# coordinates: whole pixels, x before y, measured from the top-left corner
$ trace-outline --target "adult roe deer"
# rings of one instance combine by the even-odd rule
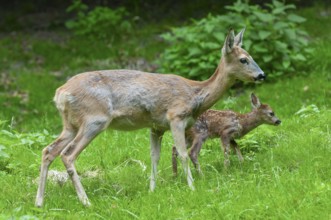
[[[235,140],[242,137],[249,132],[262,124],[279,125],[281,122],[276,116],[274,112],[270,106],[266,104],[261,104],[260,100],[252,92],[251,97],[252,112],[241,114],[228,110],[222,111],[212,110],[208,110],[200,115],[197,119],[194,125],[185,132],[187,146],[191,146],[189,153],[191,160],[199,173],[202,174],[198,158],[202,145],[207,139],[220,138],[221,142],[221,148],[223,148],[225,158],[224,163],[225,167],[229,166],[230,162],[229,160],[230,146],[235,150],[241,163],[243,158],[240,150]],[[172,159],[173,173],[177,175],[177,156],[178,154],[175,147],[173,147]]]
[[[151,162],[152,166],[150,184],[150,190],[153,191],[156,185],[157,167],[160,151],[162,137],[165,131],[170,129],[182,163],[189,187],[194,190],[192,175],[189,167],[187,151],[185,141],[185,129],[194,123],[195,119],[203,112],[212,106],[221,96],[237,79],[248,82],[261,81],[265,79],[264,73],[245,50],[241,48],[244,29],[236,36],[231,28],[226,38],[222,51],[223,55],[215,72],[209,79],[201,82],[186,79],[177,75],[149,73],[131,70],[109,70],[81,73],[71,78],[62,86],[57,89],[54,100],[63,120],[63,130],[59,137],[52,143],[42,150],[42,161],[40,173],[40,180],[35,203],[38,207],[42,206],[43,202],[48,169],[53,160],[60,155],[75,188],[80,201],[85,205],[91,205],[82,185],[74,165],[74,161],[86,146],[102,131],[108,127],[120,130],[132,130],[149,127],[150,131]]]

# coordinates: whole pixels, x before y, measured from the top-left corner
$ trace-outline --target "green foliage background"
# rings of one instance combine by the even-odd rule
[[[99,69],[130,68],[153,72],[158,70],[154,63],[170,45],[158,36],[170,27],[178,26],[186,21],[164,21],[157,23],[145,21],[136,25],[127,37],[114,40],[92,40],[84,35],[74,35],[63,28],[52,30],[18,31],[10,33],[3,33],[0,37],[0,179],[0,219],[323,219],[330,219],[331,195],[330,175],[331,134],[330,130],[331,108],[330,72],[331,64],[331,10],[327,7],[318,6],[295,10],[295,14],[306,18],[305,22],[295,24],[309,32],[308,47],[314,50],[296,69],[298,73],[288,74],[285,67],[281,66],[283,74],[271,83],[233,88],[212,108],[217,109],[231,109],[242,113],[250,111],[249,94],[253,92],[258,95],[262,103],[268,103],[282,121],[282,125],[278,127],[262,125],[239,141],[246,162],[240,164],[235,155],[231,155],[231,166],[228,171],[223,168],[223,154],[220,149],[219,140],[208,140],[204,145],[199,159],[204,173],[200,178],[192,168],[196,191],[189,191],[181,166],[179,176],[174,179],[171,168],[171,149],[173,142],[169,132],[164,136],[156,192],[148,193],[150,169],[149,134],[148,128],[132,132],[106,131],[99,135],[82,153],[75,163],[87,193],[93,205],[89,208],[83,207],[79,202],[71,182],[60,183],[49,180],[47,184],[45,204],[40,210],[34,206],[42,149],[61,132],[62,127],[60,118],[52,100],[55,89],[61,85],[70,77],[80,72]],[[244,42],[246,48],[260,65],[264,63],[261,57],[254,55],[254,46],[259,44],[259,39],[248,48],[247,42],[253,34],[257,40],[259,36],[258,29],[248,24]],[[219,48],[208,45],[215,54],[215,60],[211,60],[211,69],[216,67],[223,38],[226,34],[228,27],[223,27],[224,31],[216,39],[200,41],[217,43]],[[51,170],[66,171],[59,157],[51,166]],[[97,172],[97,176],[91,179],[86,176],[86,172]],[[302,69],[306,70],[307,74],[300,74]],[[176,41],[178,45],[187,41]]]
[[[303,70],[304,63],[307,62],[308,55],[311,54],[311,49],[307,48],[308,44],[308,33],[303,30],[301,23],[305,21],[306,19],[294,13],[295,6],[292,4],[287,5],[279,1],[273,0],[272,3],[266,3],[264,8],[257,5],[252,5],[245,1],[239,0],[231,6],[226,6],[227,12],[223,15],[210,15],[200,20],[194,20],[190,25],[177,28],[172,28],[171,32],[166,33],[162,35],[163,39],[170,44],[163,53],[159,61],[160,67],[159,71],[162,72],[179,74],[185,77],[196,79],[207,79],[213,72],[221,56],[221,48],[228,29],[232,27],[239,32],[243,27],[247,27],[244,37],[244,47],[253,57],[270,78],[274,78],[286,75],[298,74],[298,69]]]
[[[97,6],[88,12],[88,6],[79,0],[74,0],[71,6],[67,7],[67,12],[75,12],[76,16],[74,19],[70,20],[65,23],[67,28],[74,31],[75,34],[83,36],[87,36],[95,40],[104,40],[107,42],[112,41],[116,38],[118,38],[122,35],[129,33],[131,30],[131,24],[127,18],[128,17],[128,13],[125,8],[121,7],[122,8],[112,9],[107,7]]]

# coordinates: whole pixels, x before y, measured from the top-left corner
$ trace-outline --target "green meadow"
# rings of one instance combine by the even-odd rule
[[[331,15],[322,16],[323,7],[315,7],[297,10],[299,14],[308,20],[302,25],[310,35],[309,46],[314,50],[307,62],[305,71],[268,80],[264,84],[239,86],[231,89],[213,108],[218,109],[231,109],[242,113],[251,111],[250,93],[254,92],[260,99],[262,103],[268,103],[282,121],[281,126],[262,125],[238,141],[245,160],[241,165],[236,156],[232,154],[230,168],[225,170],[223,166],[224,159],[219,140],[209,140],[204,144],[199,159],[204,176],[199,176],[191,163],[196,190],[192,191],[188,188],[183,171],[180,165],[178,177],[172,175],[171,160],[172,137],[168,131],[163,139],[161,157],[158,169],[157,187],[154,193],[149,192],[150,161],[149,142],[149,129],[127,132],[108,130],[100,134],[82,153],[76,161],[76,166],[92,206],[87,208],[80,203],[70,180],[61,183],[48,180],[43,208],[34,207],[42,149],[55,139],[61,131],[61,120],[52,100],[56,88],[61,85],[71,76],[80,72],[99,69],[131,68],[151,71],[155,71],[154,60],[167,45],[157,36],[167,29],[167,24],[144,24],[136,33],[134,38],[124,38],[111,45],[104,45],[102,41],[91,42],[88,38],[71,36],[66,30],[56,30],[48,32],[13,32],[0,36],[1,77],[0,94],[1,109],[0,114],[0,219],[221,219],[331,219],[331,36]],[[51,170],[66,171],[59,157],[51,166]],[[258,64],[261,59],[252,55]],[[96,173],[92,178],[87,173]]]

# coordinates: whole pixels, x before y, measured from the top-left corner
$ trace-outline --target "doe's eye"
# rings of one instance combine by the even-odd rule
[[[274,116],[275,116],[274,112],[272,112],[268,114],[273,117]]]
[[[241,58],[240,61],[242,64],[248,64],[248,62],[246,58]]]

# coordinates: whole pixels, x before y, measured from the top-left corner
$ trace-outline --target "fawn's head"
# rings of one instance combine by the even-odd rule
[[[262,122],[266,124],[269,124],[277,126],[277,125],[281,124],[281,120],[279,120],[276,116],[274,112],[270,106],[266,104],[261,104],[257,96],[253,93],[251,95],[251,102],[253,109],[253,111],[255,111],[257,115]]]
[[[256,82],[263,81],[266,77],[264,73],[253,59],[248,52],[241,48],[243,39],[243,35],[245,30],[245,28],[236,36],[234,35],[234,31],[231,29],[228,34],[225,41],[224,45],[222,49],[222,54],[224,59],[226,63],[226,68],[228,73],[230,77],[234,79],[238,79],[247,82]]]

